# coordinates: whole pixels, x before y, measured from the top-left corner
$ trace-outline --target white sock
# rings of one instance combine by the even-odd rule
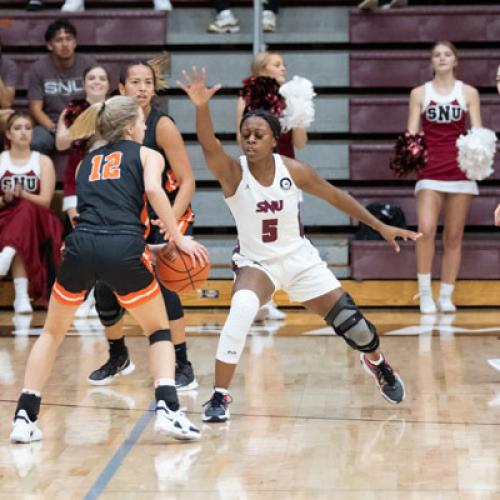
[[[450,298],[453,293],[455,285],[442,282],[441,281],[440,288],[440,297],[445,297]]]
[[[419,290],[420,292],[425,291],[430,291],[431,289],[431,274],[417,274],[418,284]]]
[[[0,253],[0,276],[5,276],[8,272],[11,266],[13,258],[16,254],[16,250],[12,247],[8,246],[5,246]]]
[[[227,389],[218,387],[214,387],[214,392],[218,392],[224,395],[228,395],[229,393]]]
[[[21,393],[26,394],[31,394],[36,396],[37,397],[41,397],[41,393],[40,391],[27,388],[23,388],[21,392]]]
[[[156,380],[155,381],[155,388],[162,386],[174,386],[175,388],[175,381],[174,379],[166,378],[161,378]]]
[[[18,278],[14,278],[13,283],[14,281],[15,295],[17,297],[24,297],[22,296],[28,297],[28,285],[29,283],[28,278],[20,277]]]

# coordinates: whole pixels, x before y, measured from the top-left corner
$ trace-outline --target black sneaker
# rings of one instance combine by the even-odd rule
[[[373,364],[364,353],[360,353],[360,361],[364,369],[368,373],[374,378],[381,393],[384,398],[391,403],[397,404],[403,401],[405,397],[405,389],[403,381],[400,377],[392,368],[382,355],[383,359],[381,363],[377,365]]]
[[[87,380],[90,385],[109,385],[115,377],[130,374],[135,370],[135,365],[130,360],[127,351],[127,353],[116,358],[109,358],[107,362],[99,368],[90,374]]]
[[[26,6],[26,10],[31,11],[36,11],[42,9],[44,5],[44,0],[29,0]]]
[[[187,391],[196,389],[198,387],[198,383],[194,376],[194,372],[192,366],[190,362],[182,365],[176,364],[175,376],[175,384],[177,391]]]
[[[210,400],[203,404],[205,408],[202,415],[202,420],[205,422],[224,422],[230,419],[230,415],[228,406],[232,401],[232,397],[228,394],[223,394],[215,390]]]

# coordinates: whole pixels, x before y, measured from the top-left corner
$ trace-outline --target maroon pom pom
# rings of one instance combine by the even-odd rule
[[[394,172],[396,176],[401,177],[406,175],[413,171],[416,171],[425,167],[427,162],[427,150],[425,136],[423,132],[414,135],[407,131],[398,137],[394,149],[394,154],[390,161],[390,169]]]
[[[74,122],[78,116],[90,106],[89,102],[84,99],[77,99],[71,101],[66,105],[65,109],[64,120],[66,127],[70,127]]]
[[[279,118],[284,108],[286,107],[286,103],[284,99],[279,93],[280,86],[274,78],[266,77],[255,77],[251,76],[243,80],[243,89],[239,92],[239,96],[242,97],[245,103],[245,112],[257,109],[261,109],[269,111]]]
[[[66,127],[70,127],[74,123],[78,116],[86,110],[91,105],[88,101],[84,99],[78,99],[70,101],[65,107],[64,122]],[[87,139],[79,139],[72,142],[71,147],[80,151],[85,152],[87,149]]]

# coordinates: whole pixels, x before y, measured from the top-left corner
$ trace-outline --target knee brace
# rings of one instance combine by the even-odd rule
[[[97,281],[95,284],[94,294],[95,298],[95,306],[100,320],[103,326],[110,327],[117,323],[122,317],[124,315],[125,309],[121,307],[113,291],[109,285],[102,281]]]
[[[255,292],[246,289],[244,290],[238,290],[233,296],[231,302],[230,311],[223,328],[220,337],[217,350],[216,359],[229,364],[237,364],[239,360],[244,347],[247,334],[260,307],[260,302]]]
[[[379,337],[374,325],[365,319],[349,294],[344,293],[326,316],[325,320],[334,330],[336,334],[344,338],[347,344],[353,348],[363,352],[371,352],[376,350],[379,345]]]
[[[179,297],[177,293],[168,289],[161,285],[160,284],[162,294],[166,305],[167,313],[169,320],[174,321],[180,319],[184,317],[183,308]]]
[[[149,338],[149,344],[152,345],[158,342],[165,341],[171,341],[171,333],[170,329],[166,329],[162,330],[158,330],[149,335],[148,340]]]

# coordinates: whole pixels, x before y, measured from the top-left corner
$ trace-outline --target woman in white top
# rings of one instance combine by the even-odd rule
[[[273,154],[281,129],[278,119],[269,112],[258,110],[245,114],[240,123],[241,143],[244,155],[238,160],[228,156],[215,136],[209,110],[209,100],[220,87],[206,88],[204,68],[200,77],[195,68],[192,77],[183,71],[186,83],[179,83],[196,107],[196,121],[198,138],[208,167],[220,183],[225,199],[236,221],[239,247],[233,258],[236,277],[234,284],[230,312],[220,336],[215,365],[215,389],[210,400],[205,405],[203,420],[209,422],[222,422],[229,418],[228,405],[231,401],[228,388],[244,346],[246,335],[260,306],[268,301],[276,289],[285,289],[289,296],[323,317],[350,346],[360,351],[361,362],[367,371],[373,375],[383,396],[392,403],[400,403],[404,398],[404,386],[400,378],[392,369],[378,349],[379,340],[375,327],[364,318],[350,296],[343,291],[340,284],[321,259],[317,250],[304,235],[299,218],[299,205],[302,199],[302,190],[321,198],[338,209],[376,229],[397,250],[396,237],[416,239],[418,234],[381,223],[345,192],[336,188],[319,176],[313,168],[296,160]]]
[[[16,314],[32,313],[29,294],[42,305],[46,305],[50,291],[51,282],[55,276],[55,271],[59,263],[63,228],[61,222],[49,208],[55,188],[55,173],[53,164],[49,157],[30,150],[30,145],[32,137],[33,121],[30,115],[17,111],[7,121],[6,137],[11,145],[0,156],[0,278],[4,277],[11,269],[15,290],[14,310]]]
[[[456,141],[459,136],[465,133],[467,114],[472,127],[481,127],[479,95],[476,89],[456,79],[455,74],[458,63],[457,49],[449,42],[438,42],[433,47],[431,60],[434,77],[431,81],[413,89],[410,95],[409,114],[407,129],[412,134],[417,134],[422,126],[425,136],[428,153],[427,165],[418,172],[418,181],[416,186],[418,230],[423,235],[416,244],[417,269],[421,312],[433,314],[438,310],[432,296],[431,281],[431,272],[435,246],[435,239],[440,213],[444,208],[443,255],[441,270],[441,284],[438,306],[442,312],[452,312],[456,310],[451,297],[460,266],[462,241],[465,223],[472,196],[479,194],[476,183],[468,179],[458,165]]]

